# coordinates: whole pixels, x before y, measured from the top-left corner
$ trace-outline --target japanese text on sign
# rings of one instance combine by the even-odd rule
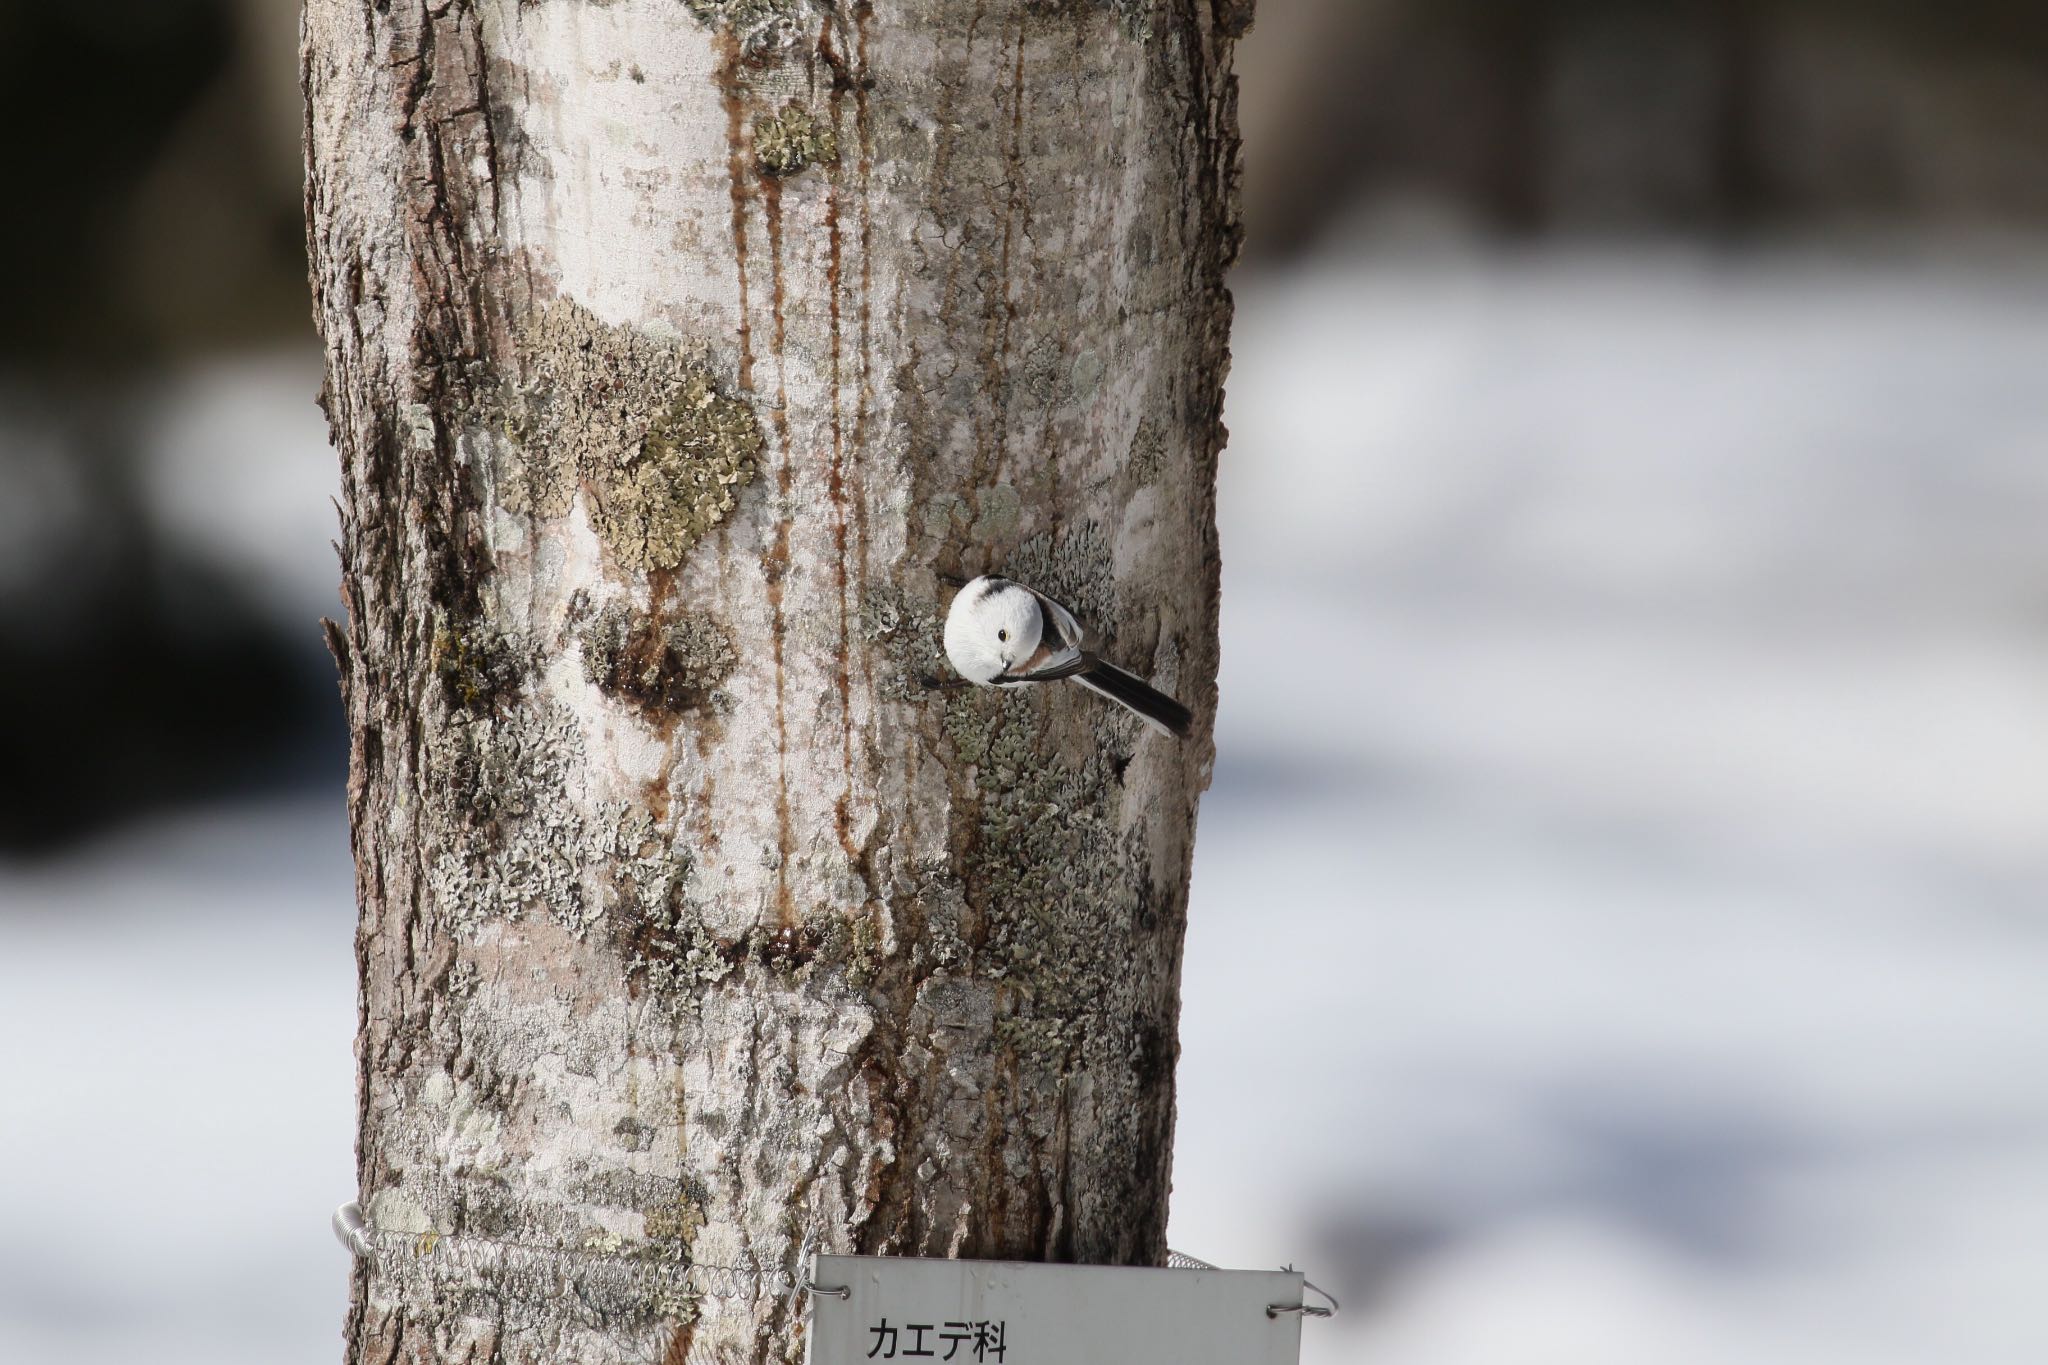
[[[874,1341],[867,1353],[869,1359],[889,1360],[914,1357],[953,1361],[965,1346],[977,1365],[1003,1365],[1006,1348],[1006,1323],[1002,1321],[947,1321],[940,1324],[920,1323],[891,1324],[886,1316],[869,1329]],[[943,1353],[925,1344],[927,1336],[945,1347]]]
[[[1299,1273],[1176,1269],[819,1254],[811,1261],[809,1308],[804,1325],[805,1365],[1298,1365],[1304,1281]]]

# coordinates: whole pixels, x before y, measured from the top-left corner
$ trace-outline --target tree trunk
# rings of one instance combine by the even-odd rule
[[[1205,0],[310,0],[304,20],[309,232],[331,428],[343,460],[346,627],[332,627],[353,741],[348,795],[360,892],[359,1183],[380,1255],[357,1264],[350,1360],[790,1360],[802,1351],[783,1291],[801,1249],[1148,1264],[1163,1258],[1180,959],[1196,801],[1211,768],[1218,566],[1212,508],[1235,230],[1235,109],[1229,57],[1246,5]],[[1195,738],[1166,740],[1077,687],[1015,694],[930,688],[950,582],[998,568],[1063,598],[1113,642],[1113,656],[1195,707]]]

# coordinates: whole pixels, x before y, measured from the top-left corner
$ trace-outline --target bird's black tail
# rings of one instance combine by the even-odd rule
[[[1185,737],[1194,718],[1188,708],[1133,675],[1105,662],[1097,661],[1089,668],[1074,675],[1074,680],[1129,709],[1162,733]]]

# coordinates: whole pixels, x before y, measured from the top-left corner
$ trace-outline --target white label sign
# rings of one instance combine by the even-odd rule
[[[1300,1307],[1304,1282],[1300,1273],[1095,1267],[1005,1262],[821,1255],[813,1262],[807,1365],[1182,1365],[1297,1365],[1301,1317],[1297,1311],[1269,1315],[1268,1306]],[[826,1291],[849,1290],[843,1298]]]

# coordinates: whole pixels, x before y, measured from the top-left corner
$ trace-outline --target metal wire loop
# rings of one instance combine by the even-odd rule
[[[1312,1291],[1328,1301],[1328,1307],[1304,1304],[1298,1305],[1268,1305],[1267,1316],[1272,1319],[1287,1313],[1300,1314],[1305,1317],[1332,1318],[1341,1306],[1333,1295],[1303,1278],[1304,1289]]]
[[[798,1273],[750,1267],[731,1267],[693,1263],[676,1268],[684,1283],[694,1291],[714,1297],[749,1298],[772,1295],[778,1286],[789,1286],[786,1310],[793,1316],[798,1298],[803,1294],[849,1300],[852,1287],[821,1285]],[[548,1256],[578,1255],[573,1249],[534,1247],[487,1238],[452,1238],[430,1231],[415,1238],[411,1247],[415,1260],[441,1250],[450,1262],[467,1266],[482,1259],[484,1252]],[[354,1256],[375,1263],[380,1254],[379,1237],[389,1241],[401,1234],[385,1234],[370,1225],[358,1203],[349,1201],[336,1209],[330,1222],[338,1241]],[[1327,1300],[1328,1306],[1271,1304],[1266,1309],[1269,1319],[1288,1314],[1330,1319],[1341,1307],[1333,1295],[1304,1279],[1304,1288]],[[1171,1269],[1214,1270],[1218,1267],[1183,1253],[1170,1251],[1166,1262]],[[797,1265],[805,1265],[815,1244],[815,1228],[807,1230]],[[563,1274],[557,1267],[555,1273],[559,1283]],[[606,1259],[600,1252],[594,1259]]]
[[[374,1249],[368,1238],[364,1219],[359,1204],[355,1202],[347,1202],[336,1209],[331,1220],[332,1229],[342,1245],[358,1258],[368,1258],[374,1255]]]
[[[750,1300],[787,1295],[787,1308],[793,1314],[797,1298],[806,1290],[848,1297],[851,1289],[817,1289],[801,1273],[772,1268],[725,1266],[699,1262],[643,1265],[613,1248],[549,1246],[488,1237],[446,1235],[433,1231],[418,1234],[385,1232],[368,1222],[359,1204],[352,1201],[337,1208],[330,1223],[337,1238],[352,1255],[382,1269],[438,1267],[443,1274],[477,1274],[538,1265],[542,1273],[554,1276],[556,1296],[575,1291],[574,1276],[560,1264],[564,1259],[586,1267],[605,1268],[706,1297]]]

